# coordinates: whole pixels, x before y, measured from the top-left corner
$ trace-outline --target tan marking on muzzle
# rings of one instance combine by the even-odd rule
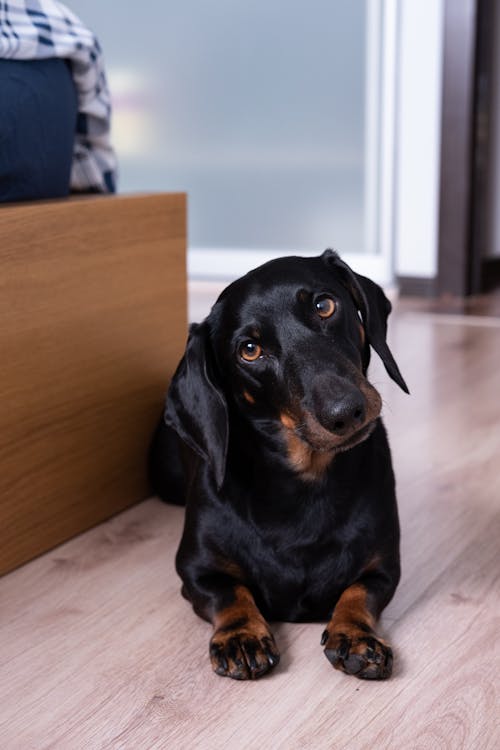
[[[302,478],[308,481],[315,481],[322,477],[331,461],[335,452],[329,451],[316,451],[300,438],[295,432],[295,430],[299,422],[288,413],[280,413],[280,420],[284,428],[283,432],[287,447],[288,458],[292,468],[300,474]]]
[[[315,451],[297,436],[291,432],[286,432],[285,437],[287,443],[288,457],[292,468],[299,473],[304,480],[311,481],[316,481],[324,475],[334,456],[335,451]]]
[[[279,416],[286,442],[289,461],[293,469],[298,472],[305,481],[316,481],[324,475],[336,453],[354,446],[356,442],[356,435],[377,419],[381,412],[382,402],[380,394],[358,370],[353,365],[352,372],[356,385],[364,396],[366,404],[364,423],[353,434],[346,436],[337,436],[324,427],[312,413],[304,412],[298,417],[293,416],[288,412],[281,412]],[[297,434],[297,428],[300,423],[304,438]],[[361,440],[367,437],[366,433],[360,436]]]
[[[366,406],[365,424],[374,421],[380,414],[382,406],[382,398],[376,389],[371,385],[367,379],[363,377],[357,384],[359,389],[365,398]]]
[[[283,413],[280,413],[280,420],[284,427],[289,430],[293,430],[297,425],[297,423],[291,415],[285,412],[281,412]]]

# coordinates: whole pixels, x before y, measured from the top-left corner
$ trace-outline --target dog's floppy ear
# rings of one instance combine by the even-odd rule
[[[343,283],[346,285],[354,299],[362,317],[368,341],[380,357],[389,375],[401,388],[404,392],[409,393],[408,388],[389,348],[386,341],[387,327],[387,319],[392,308],[391,304],[380,287],[368,278],[356,273],[344,262],[340,258],[334,250],[326,250],[322,256],[327,265],[340,271]]]
[[[225,472],[228,437],[228,414],[226,401],[217,377],[214,359],[210,344],[208,324],[204,322],[191,327],[185,353],[172,379],[168,393],[164,417],[166,424],[173,428],[184,442],[211,465],[218,490],[222,486]]]

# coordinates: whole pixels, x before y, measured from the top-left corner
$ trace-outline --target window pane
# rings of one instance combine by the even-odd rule
[[[365,251],[366,205],[366,92],[367,9],[365,0],[286,0],[185,0],[181,3],[164,0],[122,1],[118,6],[98,0],[69,0],[69,4],[98,35],[103,45],[115,102],[115,138],[120,161],[120,190],[186,190],[189,194],[190,246],[299,250],[322,249],[329,241],[344,252]]]

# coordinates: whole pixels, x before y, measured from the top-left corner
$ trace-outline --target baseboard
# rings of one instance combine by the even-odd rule
[[[396,280],[399,290],[399,295],[402,297],[412,297],[435,298],[437,295],[437,279],[434,277],[397,276]]]

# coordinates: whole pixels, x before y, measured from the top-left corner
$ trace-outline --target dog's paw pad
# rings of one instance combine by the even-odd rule
[[[380,639],[375,636],[368,636],[364,634],[355,635],[338,632],[330,633],[326,630],[322,639],[325,655],[335,668],[360,678],[378,680],[387,678],[391,675],[393,660],[392,649]]]

